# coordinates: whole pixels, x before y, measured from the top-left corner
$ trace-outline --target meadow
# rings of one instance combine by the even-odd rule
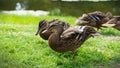
[[[39,21],[44,19],[47,20],[51,20],[56,18],[69,23],[73,25],[75,25],[75,23],[74,23],[77,18],[76,17],[68,16],[37,16],[39,17],[28,15],[21,15],[23,16],[17,15],[0,13],[0,68],[119,68],[120,66],[120,31],[117,30],[112,28],[106,28],[102,30],[98,30],[101,32],[101,36],[99,36],[92,38],[88,39],[78,50],[75,60],[71,60],[72,54],[71,52],[62,53],[58,53],[54,51],[49,47],[48,42],[49,41],[44,40],[38,36],[35,36],[36,30],[37,32],[38,23]]]

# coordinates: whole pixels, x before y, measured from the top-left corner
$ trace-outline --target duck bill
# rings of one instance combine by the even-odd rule
[[[35,35],[38,35],[40,32],[41,25],[42,26],[45,24],[46,20],[41,20],[38,25],[38,29]]]
[[[38,29],[35,35],[38,35],[40,32],[40,27],[38,27]]]

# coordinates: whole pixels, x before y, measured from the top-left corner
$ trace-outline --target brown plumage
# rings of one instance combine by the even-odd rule
[[[59,20],[58,19],[54,19],[49,21],[43,20],[42,20],[39,22],[38,29],[36,33],[37,36],[39,33],[40,37],[41,37],[45,40],[49,40],[48,39],[51,34],[52,33],[48,31],[48,32],[41,33],[48,27],[48,26],[52,24],[56,24],[61,25],[64,29],[64,30],[68,28],[68,27],[71,25],[67,23]]]
[[[53,24],[54,25],[50,25],[44,32],[43,30],[43,33],[48,31],[52,32],[52,33],[49,38],[48,41],[50,48],[52,48],[54,51],[59,52],[63,52],[72,51],[73,53],[73,59],[75,54],[75,53],[78,48],[89,38],[95,34],[99,32],[95,31],[92,27],[87,26],[85,27],[86,26],[76,27],[72,27],[72,26],[68,28],[68,29],[64,31],[63,27],[61,25]]]
[[[101,26],[103,26],[112,27],[120,31],[120,16],[116,16],[114,17],[106,23]]]
[[[96,12],[92,12],[90,13],[84,14],[76,20],[76,24],[79,25],[86,25],[90,26],[95,27],[98,29],[100,29],[101,27],[105,27],[101,25],[105,23],[108,21],[112,18],[113,18],[112,14],[109,12],[105,14],[105,13],[98,11],[94,11]]]

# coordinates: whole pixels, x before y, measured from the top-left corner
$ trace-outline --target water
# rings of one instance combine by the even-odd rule
[[[96,11],[101,11],[106,13],[107,12],[112,12],[113,15],[120,15],[120,1],[102,1],[98,2],[86,1],[78,1],[80,2],[76,1],[70,2],[58,0],[59,1],[42,0],[0,0],[0,10],[36,10],[34,11],[38,10],[51,11],[49,12],[56,13],[57,15],[61,14],[64,15],[75,16],[77,17],[83,14],[84,13],[86,13]]]

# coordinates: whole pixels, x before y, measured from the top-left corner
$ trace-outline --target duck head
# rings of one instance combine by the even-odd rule
[[[35,35],[41,34],[39,33],[46,28],[47,24],[46,22],[48,22],[46,20],[42,20],[39,22],[38,29]]]
[[[61,33],[64,29],[64,25],[63,27],[64,23],[65,22],[62,22],[58,24],[56,23],[51,24],[46,28],[47,29],[42,32],[42,33],[49,32],[47,31],[54,33],[52,32],[56,32],[56,31]]]

